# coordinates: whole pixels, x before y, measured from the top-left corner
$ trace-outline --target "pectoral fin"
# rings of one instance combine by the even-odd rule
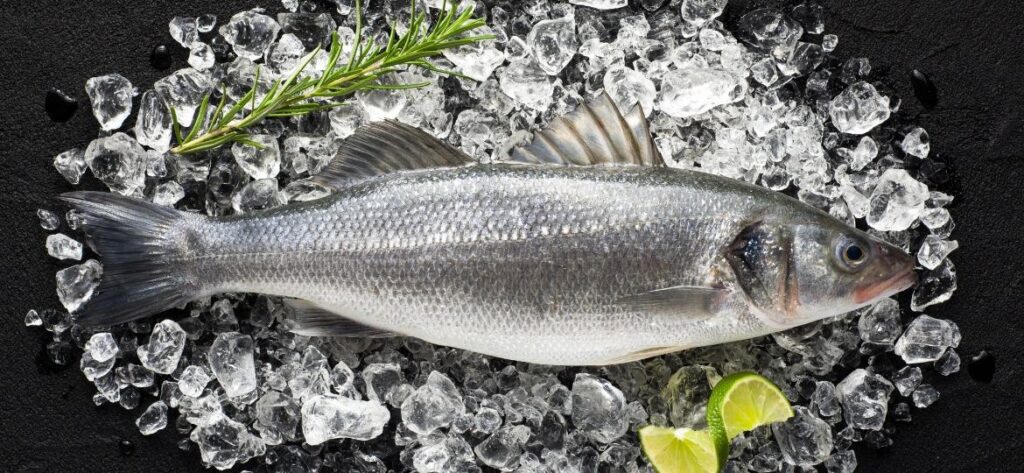
[[[623,297],[616,302],[635,311],[653,313],[661,313],[685,317],[695,320],[703,320],[713,317],[723,310],[729,293],[727,289],[710,287],[686,286],[676,286]]]
[[[297,299],[285,299],[284,304],[292,309],[293,313],[291,319],[293,326],[291,331],[297,334],[311,336],[348,337],[357,338],[381,338],[397,336],[397,334],[362,324],[349,319],[342,315],[330,311],[303,300]]]

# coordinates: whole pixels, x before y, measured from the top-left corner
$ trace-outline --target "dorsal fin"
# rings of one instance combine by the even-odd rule
[[[653,143],[646,118],[638,105],[625,117],[607,93],[603,93],[600,97],[583,105],[573,112],[554,120],[543,130],[536,133],[532,142],[513,150],[508,160],[516,162],[538,164],[588,165],[603,164],[628,164],[648,166],[664,166],[664,162]]]
[[[408,125],[390,120],[372,123],[361,128],[344,141],[333,160],[318,174],[310,178],[310,181],[335,190],[346,187],[361,180],[397,171],[444,167],[458,167],[475,161],[461,151],[427,133]]]

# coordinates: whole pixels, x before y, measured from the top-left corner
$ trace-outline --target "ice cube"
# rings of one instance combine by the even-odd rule
[[[304,351],[298,370],[294,373],[293,378],[288,381],[288,385],[293,397],[301,401],[316,395],[328,394],[330,374],[328,370],[327,359],[320,350],[313,346],[307,346]]]
[[[629,0],[570,0],[569,3],[575,5],[583,6],[593,8],[599,10],[609,10],[621,8],[626,6]]]
[[[304,403],[301,410],[302,416],[302,426],[305,442],[311,445],[319,445],[331,439],[346,438],[366,441],[378,437],[390,418],[390,413],[386,407],[374,401],[360,401],[343,397],[323,396],[316,396]]]
[[[681,5],[681,13],[683,20],[692,25],[698,27],[702,27],[721,15],[728,1],[726,0],[682,0]]]
[[[579,45],[575,32],[575,22],[572,16],[540,21],[535,24],[527,36],[527,45],[540,68],[549,75],[557,75],[571,60],[578,50]]]
[[[283,34],[280,39],[269,48],[266,55],[266,64],[270,71],[277,76],[289,76],[301,63],[302,58],[306,55],[306,50],[301,41],[294,34]]]
[[[183,188],[177,181],[169,181],[156,186],[153,196],[153,203],[159,205],[172,207],[186,196]]]
[[[90,353],[93,359],[100,362],[104,362],[114,358],[119,352],[119,348],[116,341],[111,333],[107,332],[100,332],[92,335],[85,345],[84,350]]]
[[[148,407],[136,421],[136,424],[142,435],[146,436],[151,435],[163,429],[167,426],[167,416],[168,406],[162,401],[156,401]]]
[[[701,114],[718,106],[735,102],[743,98],[747,89],[747,80],[723,69],[688,66],[665,74],[656,106],[669,115],[681,118]]]
[[[905,366],[894,374],[892,380],[896,388],[901,395],[905,397],[909,396],[917,387],[921,382],[923,378],[922,372],[920,368],[915,366]]]
[[[477,42],[451,49],[445,49],[441,54],[455,65],[459,72],[477,81],[483,81],[490,77],[494,70],[504,62],[506,53],[496,48],[493,41]],[[474,35],[494,34],[493,30],[489,27],[484,26],[474,31]]]
[[[57,229],[60,224],[60,219],[54,212],[43,209],[37,209],[36,215],[40,222],[40,225],[43,229],[52,231]]]
[[[764,52],[772,54],[775,58],[784,60],[789,57],[804,32],[803,27],[795,20],[778,10],[770,8],[760,8],[744,14],[740,19],[738,24],[742,38],[748,43]]]
[[[299,423],[301,416],[301,406],[291,397],[276,391],[267,391],[256,404],[256,422],[254,426],[261,434],[261,436],[267,443],[276,445],[288,441],[296,440]]]
[[[107,375],[114,368],[116,361],[113,357],[105,360],[100,360],[94,359],[91,352],[83,352],[80,362],[80,368],[87,380],[92,381]]]
[[[183,395],[194,398],[200,397],[208,383],[212,379],[207,370],[200,366],[196,365],[190,365],[184,369],[178,381],[178,389]]]
[[[815,406],[820,414],[825,417],[830,417],[836,415],[842,410],[836,394],[835,385],[827,381],[820,381],[815,384],[815,389],[811,397],[812,405]]]
[[[63,152],[56,156],[54,160],[54,166],[61,175],[71,184],[78,184],[80,179],[86,168],[85,157],[85,150],[81,148],[73,148],[73,149]]]
[[[253,134],[248,137],[253,143],[258,143],[261,147],[239,142],[232,145],[231,150],[236,162],[240,168],[255,179],[274,178],[280,172],[281,154],[277,138],[271,135],[259,134]]]
[[[893,168],[885,171],[880,177],[870,197],[870,208],[867,218],[868,224],[873,228],[883,231],[899,231],[908,229],[922,213],[924,209],[924,205],[929,196],[928,189],[926,185],[914,179],[906,170]]]
[[[188,126],[192,125],[197,110],[204,96],[211,88],[213,84],[209,77],[203,73],[193,68],[186,68],[174,72],[170,75],[159,80],[154,83],[154,88],[160,95],[169,107],[173,108],[181,126]]]
[[[376,89],[376,90],[363,91],[356,93],[355,97],[358,102],[363,108],[369,121],[378,121],[390,119],[397,119],[408,103],[408,99],[405,91],[399,90]],[[383,76],[378,82],[385,85],[398,85],[400,82],[394,74]]]
[[[250,182],[231,196],[231,204],[233,209],[240,214],[276,207],[284,204],[286,201],[283,195],[278,191],[278,183],[276,179],[269,178],[265,179],[258,179]]]
[[[914,405],[918,408],[924,408],[928,407],[938,400],[940,394],[935,388],[927,384],[921,384],[913,393],[912,398]]]
[[[399,366],[392,363],[371,363],[363,369],[362,374],[366,387],[366,394],[368,399],[382,403],[385,402],[391,402],[392,395],[397,388],[404,382],[404,377]]]
[[[530,57],[511,60],[499,74],[500,89],[504,94],[529,108],[539,111],[544,111],[551,105],[554,86],[538,62]]]
[[[186,342],[186,333],[176,322],[166,319],[154,325],[148,344],[138,346],[137,353],[143,366],[157,373],[170,374],[177,368],[180,357],[184,350]]]
[[[294,35],[301,43],[306,50],[312,50],[317,47],[325,48],[329,46],[331,34],[338,28],[332,16],[326,13],[300,12],[298,13],[279,13],[277,17],[282,33]]]
[[[214,66],[216,58],[215,59],[215,54],[211,46],[202,42],[196,42],[192,44],[187,62],[191,67],[198,71],[204,71]]]
[[[216,15],[210,14],[204,14],[199,16],[196,20],[197,30],[201,33],[206,33],[212,31],[216,24],[217,20]]]
[[[694,365],[679,368],[668,380],[661,392],[661,398],[668,402],[669,418],[673,425],[694,429],[700,429],[706,427],[705,423],[707,400],[710,394],[713,379],[709,376],[710,372],[703,367]]]
[[[808,410],[802,406],[793,406],[794,416],[786,421],[772,424],[771,429],[786,462],[794,466],[808,467],[819,464],[827,459],[833,448],[833,442],[830,424],[815,416]]]
[[[350,367],[343,361],[339,361],[331,370],[331,381],[337,392],[341,394],[348,392],[352,388],[355,377],[354,373]]]
[[[60,260],[80,260],[82,257],[82,244],[79,242],[63,234],[50,234],[46,239],[46,248],[49,255]]]
[[[750,67],[751,76],[760,84],[766,86],[770,86],[776,82],[779,78],[779,71],[775,65],[775,61],[770,58],[766,58],[753,63]]]
[[[585,435],[599,443],[609,443],[622,436],[628,428],[628,423],[625,417],[626,402],[622,392],[606,380],[586,373],[578,373],[575,378],[572,388],[572,420],[576,427]]]
[[[462,397],[453,382],[446,376],[436,371],[432,371],[428,376],[426,384],[420,387],[404,400],[401,406],[402,419],[410,430],[420,435],[427,435],[440,428],[446,427],[458,416],[465,412],[465,406],[462,401]]]
[[[957,325],[947,320],[938,319],[922,314],[909,324],[895,346],[895,353],[901,357],[906,363],[911,364],[923,363],[938,360],[948,348],[958,346],[960,339],[960,333]]]
[[[824,461],[825,468],[827,473],[854,473],[857,467],[857,461],[855,452],[851,450],[845,450],[841,451],[837,451]]]
[[[250,393],[258,387],[253,356],[253,341],[251,337],[237,332],[220,333],[211,346],[208,353],[210,365],[215,376],[229,397],[239,397]]]
[[[917,258],[920,264],[926,268],[933,270],[939,267],[944,259],[953,251],[959,247],[957,240],[947,241],[934,234],[926,236],[919,249],[917,254]]]
[[[945,258],[940,265],[933,270],[923,272],[919,277],[911,299],[911,310],[920,311],[929,306],[944,302],[950,298],[957,287],[956,270],[951,260]]]
[[[133,363],[129,363],[126,369],[127,374],[126,379],[133,387],[146,388],[153,386],[155,379],[154,373],[142,366]],[[125,350],[125,352],[130,352],[136,350]]]
[[[863,310],[858,322],[858,327],[861,339],[866,342],[885,345],[891,345],[896,342],[902,330],[899,306],[897,302],[890,298],[880,300],[870,307]]]
[[[172,133],[172,121],[171,116],[165,104],[158,93],[153,90],[147,90],[141,97],[139,110],[134,127],[135,138],[140,144],[161,152],[167,151],[170,147],[170,141]]]
[[[198,445],[203,463],[219,470],[229,469],[237,463],[242,463],[254,457],[263,455],[266,450],[265,444],[257,437],[249,432],[245,425],[229,418],[218,410],[204,418],[202,423],[195,428],[190,435],[190,439]]]
[[[339,139],[343,139],[349,137],[360,127],[361,127],[366,119],[360,106],[352,104],[344,104],[330,110],[328,114],[330,121],[332,130]]]
[[[90,259],[83,263],[63,269],[56,274],[56,287],[59,300],[68,312],[74,313],[91,297],[102,275],[102,267],[98,261]]]
[[[832,52],[837,47],[838,43],[838,37],[834,34],[827,34],[822,37],[822,47],[825,52]]]
[[[251,10],[238,13],[232,16],[227,24],[222,25],[218,31],[232,47],[234,52],[240,57],[252,60],[260,59],[272,43],[280,30],[280,26],[273,18]]]
[[[603,85],[605,90],[623,112],[629,111],[634,105],[639,104],[644,114],[649,116],[654,108],[654,102],[656,95],[656,90],[653,82],[642,73],[620,64],[616,64],[608,69],[604,74]]]
[[[888,119],[890,115],[890,98],[881,95],[872,84],[861,81],[850,85],[841,93],[832,99],[829,109],[829,114],[832,120],[832,124],[841,132],[852,134],[864,134]]]
[[[169,31],[172,38],[182,46],[187,49],[191,47],[194,43],[198,41],[199,36],[198,23],[196,18],[192,17],[175,17],[168,23]]]
[[[916,127],[909,131],[905,136],[901,143],[901,148],[908,154],[923,159],[927,158],[930,150],[930,142],[928,134],[923,128]]]
[[[482,464],[490,467],[509,471],[517,465],[523,452],[522,448],[531,434],[529,427],[521,425],[503,427],[480,443],[473,449]]]
[[[135,89],[129,80],[123,76],[115,73],[91,78],[86,81],[85,89],[92,106],[93,113],[100,125],[102,130],[111,131],[120,128],[126,118],[130,115],[132,106],[132,99],[135,94]]]
[[[880,430],[886,418],[889,396],[893,389],[893,385],[883,377],[869,372],[864,369],[857,369],[852,372],[836,386],[837,395],[843,407],[844,417],[848,425],[858,429],[873,430]]]
[[[41,317],[37,311],[31,308],[26,314],[24,321],[26,326],[43,326],[43,321]]]
[[[937,373],[943,376],[948,376],[957,372],[959,372],[961,365],[961,361],[959,356],[953,348],[949,348],[939,359],[935,361],[934,366]]]

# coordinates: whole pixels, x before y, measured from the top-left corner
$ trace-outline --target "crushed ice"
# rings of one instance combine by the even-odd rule
[[[873,81],[869,60],[834,56],[839,38],[825,33],[821,7],[807,2],[787,12],[767,7],[742,13],[734,30],[720,23],[726,0],[643,0],[631,11],[624,0],[472,4],[499,40],[447,51],[441,61],[472,79],[444,78],[424,71],[404,72],[385,80],[431,82],[424,90],[360,92],[346,106],[301,119],[265,121],[251,138],[264,148],[239,144],[198,156],[170,156],[170,104],[187,127],[203,95],[223,83],[230,102],[254,85],[257,63],[265,64],[260,90],[295,67],[300,57],[337,31],[344,40],[353,38],[352,0],[332,0],[337,8],[315,13],[294,0],[283,0],[284,13],[241,11],[219,25],[213,15],[171,19],[168,34],[189,51],[188,65],[143,91],[134,122],[130,122],[135,87],[118,73],[90,78],[85,88],[104,136],[54,157],[54,167],[72,185],[88,170],[112,191],[187,210],[226,216],[321,197],[328,191],[305,180],[326,164],[341,140],[369,121],[393,117],[437,134],[481,160],[500,159],[529,133],[604,89],[623,108],[638,103],[649,117],[657,145],[673,167],[701,169],[788,192],[844,221],[858,222],[915,254],[924,269],[910,305],[915,312],[948,299],[956,287],[956,271],[948,257],[958,246],[946,207],[953,197],[931,189],[943,182],[944,164],[933,161],[927,131],[898,121],[899,99]],[[357,340],[311,338],[290,334],[281,324],[286,309],[272,297],[226,295],[194,302],[167,318],[96,330],[76,326],[69,314],[89,299],[103,272],[100,263],[90,258],[57,273],[58,297],[66,310],[29,310],[24,323],[53,333],[46,353],[55,364],[70,364],[74,346],[82,350],[80,368],[97,389],[95,401],[141,410],[136,423],[143,436],[171,427],[188,436],[179,446],[197,449],[205,464],[223,470],[256,458],[271,471],[366,471],[473,472],[485,467],[516,472],[648,471],[632,431],[648,423],[702,428],[708,391],[723,375],[741,369],[757,369],[777,382],[797,407],[792,420],[736,438],[726,471],[789,471],[821,464],[832,473],[856,469],[855,441],[881,449],[891,444],[896,425],[940,398],[926,379],[959,371],[957,324],[922,314],[913,317],[890,298],[852,314],[762,338],[597,369],[562,368],[513,363],[409,339]],[[372,5],[365,16],[371,36],[408,15],[398,1]],[[83,245],[63,233],[46,238],[47,253],[61,260],[81,260]],[[38,210],[41,227],[58,231],[60,218],[49,210]],[[77,216],[71,212],[66,223],[75,230]]]

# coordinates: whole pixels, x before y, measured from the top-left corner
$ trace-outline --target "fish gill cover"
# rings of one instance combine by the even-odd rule
[[[240,214],[324,196],[327,191],[307,180],[330,160],[340,141],[368,122],[394,118],[447,140],[483,162],[502,158],[531,132],[605,90],[625,110],[638,102],[647,114],[659,149],[670,167],[695,168],[787,192],[918,256],[920,282],[906,307],[890,298],[850,314],[781,333],[604,368],[550,367],[511,362],[411,339],[308,338],[287,332],[282,323],[287,309],[275,297],[227,294],[191,303],[177,311],[148,320],[97,330],[76,325],[68,313],[83,305],[95,289],[103,269],[97,260],[89,259],[57,273],[58,296],[64,308],[28,312],[25,325],[40,326],[54,335],[46,347],[57,364],[73,363],[79,352],[84,377],[96,386],[95,404],[118,404],[136,415],[145,436],[172,427],[186,437],[180,448],[197,451],[204,463],[220,470],[243,464],[257,471],[469,472],[493,469],[512,472],[648,471],[633,431],[647,424],[702,428],[709,390],[722,376],[738,370],[755,370],[774,380],[796,406],[796,416],[786,423],[739,436],[734,442],[727,471],[791,471],[821,463],[830,472],[850,472],[857,468],[853,443],[884,449],[900,424],[940,395],[927,378],[958,372],[957,325],[919,313],[948,299],[957,286],[954,264],[947,258],[958,242],[949,239],[954,226],[946,207],[953,198],[938,190],[946,179],[945,166],[931,155],[927,133],[899,113],[901,101],[877,78],[867,58],[845,58],[836,52],[838,37],[826,33],[821,6],[811,3],[730,13],[735,20],[722,24],[725,0],[481,1],[467,5],[485,20],[496,40],[445,52],[439,64],[467,77],[445,77],[424,69],[399,72],[385,80],[429,84],[414,90],[376,90],[356,94],[345,106],[290,119],[266,119],[252,130],[261,148],[241,143],[189,156],[170,155],[172,120],[165,103],[173,105],[187,124],[206,92],[220,83],[230,102],[287,74],[316,46],[328,43],[331,32],[351,42],[356,28],[351,0],[332,3],[284,1],[280,13],[251,10],[228,17],[172,18],[170,36],[190,51],[188,66],[141,90],[115,72],[85,82],[90,106],[105,134],[87,145],[60,154],[53,161],[58,172],[77,185],[87,169],[114,192],[212,216]],[[365,33],[378,38],[391,25],[400,28],[409,19],[407,0],[373,1],[364,13]],[[45,242],[49,255],[70,262],[93,256],[74,238],[55,232]],[[61,218],[50,210],[38,210],[42,228],[59,231]],[[926,106],[934,105],[934,90],[916,86],[928,77],[914,77],[915,91]],[[442,1],[432,0],[418,6],[435,18]],[[66,214],[68,233],[75,233],[77,215]]]

